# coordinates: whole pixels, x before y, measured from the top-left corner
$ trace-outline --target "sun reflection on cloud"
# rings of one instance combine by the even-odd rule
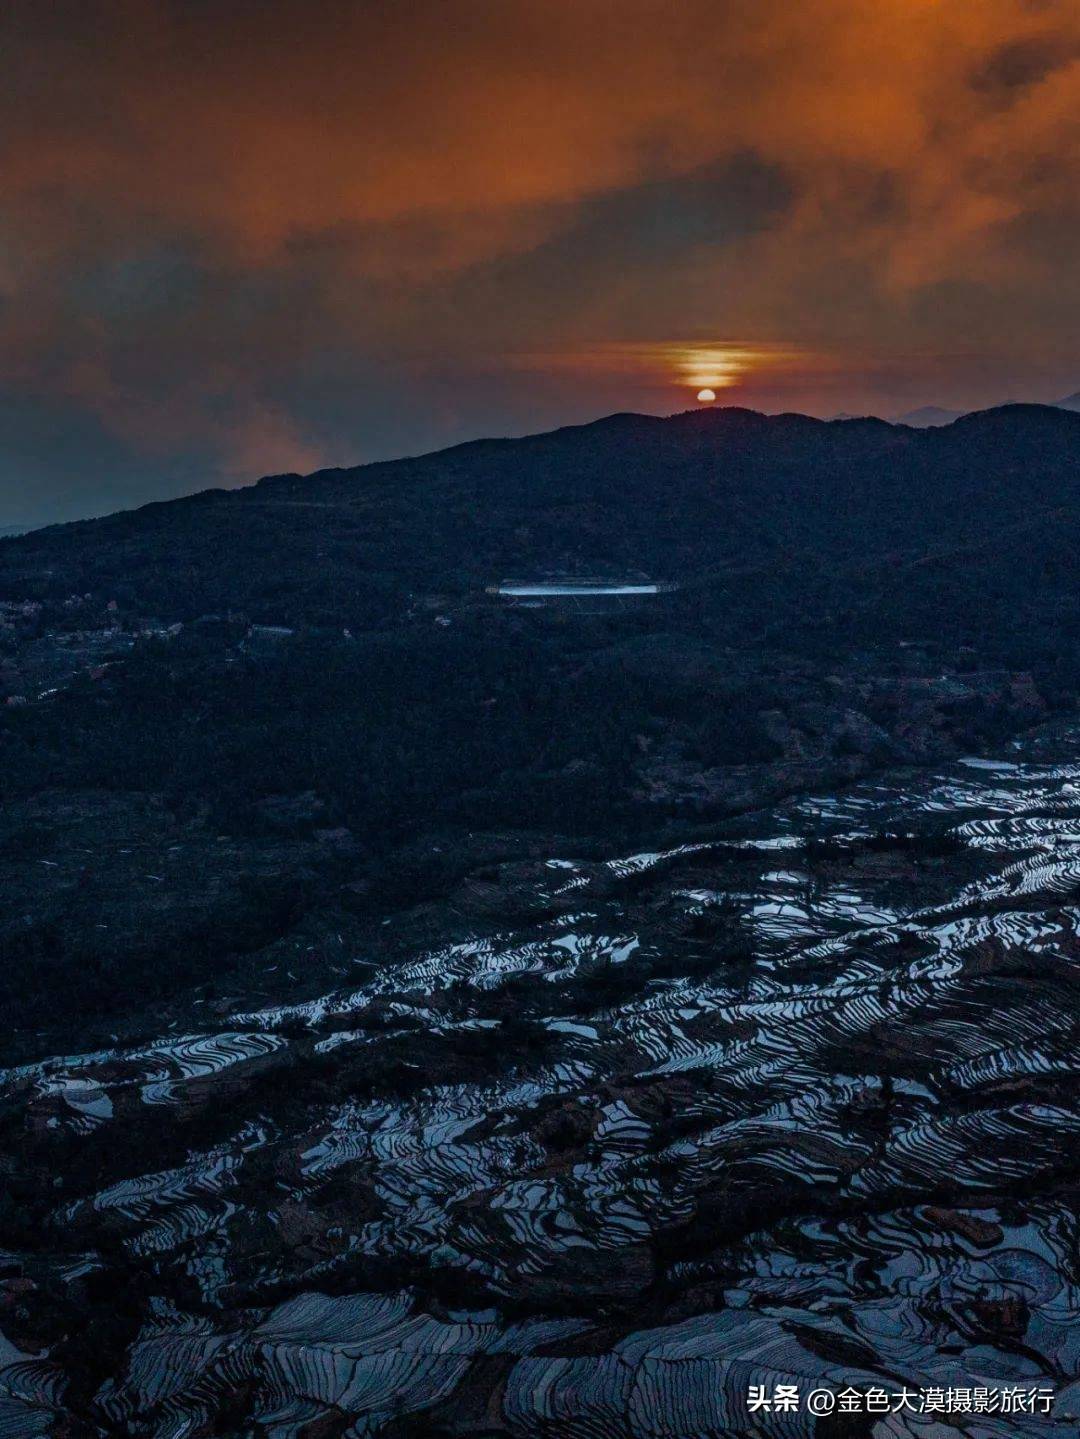
[[[682,383],[691,388],[716,390],[731,387],[748,374],[775,366],[780,356],[773,347],[742,344],[728,344],[715,346],[673,346],[665,350],[664,356]]]
[[[816,366],[816,357],[794,345],[740,340],[707,341],[609,342],[585,346],[578,350],[558,354],[515,357],[517,367],[578,372],[623,379],[654,390],[674,386],[694,392],[727,390],[750,380]]]
[[[784,368],[799,360],[806,360],[806,355],[791,346],[745,341],[722,341],[705,343],[670,342],[633,349],[640,365],[694,391],[728,389],[755,375]]]

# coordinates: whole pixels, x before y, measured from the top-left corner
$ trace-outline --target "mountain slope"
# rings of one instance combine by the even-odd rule
[[[527,853],[689,840],[704,826],[802,791],[828,793],[889,764],[927,764],[1002,743],[1039,719],[1075,712],[1080,685],[1080,416],[1048,407],[1004,407],[923,432],[874,420],[831,422],[722,409],[661,419],[624,415],[523,440],[478,442],[417,459],[267,480],[247,491],[213,492],[1,543],[0,790],[12,818],[0,834],[0,890],[10,922],[0,922],[0,998],[30,1047],[41,1028],[105,1024],[120,980],[133,1016],[281,944],[329,961],[343,935],[442,891],[470,868]],[[552,576],[665,581],[676,587],[630,604],[557,603],[524,609],[488,591],[501,580]],[[306,959],[294,983],[316,982]]]
[[[1058,1374],[1060,1294],[1076,1279],[1064,1217],[1076,1176],[1069,1020],[1076,1004],[1077,716],[1080,687],[1080,414],[1016,406],[929,429],[729,411],[623,417],[519,441],[486,441],[394,464],[289,476],[0,543],[0,1127],[6,1136],[0,1243],[5,1263],[0,1429],[6,1432],[347,1432],[570,1438],[585,1433],[744,1433],[727,1355],[769,1347],[776,1371],[839,1387],[853,1379],[928,1384],[959,1373]],[[671,582],[629,602],[593,595],[524,607],[490,587],[544,576]],[[676,1374],[670,1396],[632,1420],[626,1347]],[[690,1338],[711,1361],[668,1366]],[[1016,1274],[1036,1275],[1039,1298],[1013,1298]],[[913,1291],[896,1312],[897,1253]],[[941,1307],[943,1285],[972,1304]]]
[[[1050,407],[1012,406],[963,418],[947,428],[915,431],[871,419],[826,423],[794,415],[769,417],[738,410],[692,412],[664,420],[630,414],[522,440],[476,442],[420,458],[265,480],[247,491],[215,491],[102,519],[35,532],[0,544],[0,592],[12,598],[98,592],[174,620],[220,609],[241,610],[260,622],[368,626],[398,623],[411,595],[433,593],[467,596],[506,576],[556,569],[603,574],[633,570],[695,586],[732,567],[747,576],[743,594],[761,601],[783,597],[777,574],[801,565],[807,583],[821,566],[866,577],[866,566],[979,543],[1011,526],[1080,502],[1080,417]],[[956,577],[956,603],[966,604],[960,575]]]

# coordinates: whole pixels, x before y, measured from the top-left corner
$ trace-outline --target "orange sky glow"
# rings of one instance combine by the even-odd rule
[[[408,7],[340,0],[122,0],[114,5],[16,0],[0,16],[6,82],[0,98],[0,403],[15,440],[0,477],[0,520],[19,517],[28,474],[58,515],[293,469],[425,450],[481,433],[522,433],[625,408],[677,410],[711,387],[723,404],[891,414],[929,401],[964,408],[1016,398],[1053,399],[1080,386],[1080,276],[1073,260],[1080,224],[1080,7],[1064,0],[683,0],[678,6],[646,0],[420,0]]]

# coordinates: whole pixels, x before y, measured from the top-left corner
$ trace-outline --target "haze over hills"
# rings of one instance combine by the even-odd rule
[[[930,404],[895,416],[894,423],[907,425],[919,428],[937,426],[949,424],[969,412]],[[1080,391],[1055,402],[1053,407],[1071,410],[1080,410]]]

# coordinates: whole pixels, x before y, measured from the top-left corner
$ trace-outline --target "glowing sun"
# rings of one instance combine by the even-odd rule
[[[703,403],[707,403],[715,401],[716,395],[713,389],[709,388],[703,388],[697,394],[697,400]]]

